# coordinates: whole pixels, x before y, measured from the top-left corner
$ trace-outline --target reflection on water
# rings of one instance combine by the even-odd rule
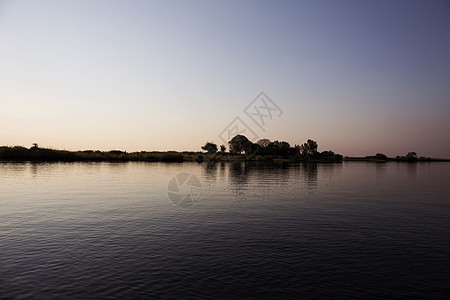
[[[203,164],[204,168],[204,177],[205,177],[207,181],[211,181],[215,182],[217,179],[217,177],[218,163],[214,162],[206,162]]]
[[[408,163],[407,166],[409,179],[414,180],[417,178],[417,164],[415,163]]]
[[[245,163],[231,163],[229,166],[229,188],[233,193],[237,202],[240,202],[246,199],[246,192],[247,186],[246,188],[248,177],[250,176],[249,171]]]
[[[302,166],[304,167],[302,169],[305,179],[305,183],[309,189],[314,189],[317,185],[317,164],[307,164]]]
[[[148,298],[293,298],[306,297],[399,298],[442,298],[448,294],[447,282],[450,241],[450,165],[445,163],[392,163],[376,164],[359,162],[338,164],[275,164],[252,162],[222,163],[178,163],[174,164],[132,162],[128,163],[0,163],[0,298],[36,299],[49,298],[118,298],[125,299]],[[178,173],[189,173],[201,179],[202,196],[196,205],[187,208],[174,205],[168,198],[167,189],[169,181]]]

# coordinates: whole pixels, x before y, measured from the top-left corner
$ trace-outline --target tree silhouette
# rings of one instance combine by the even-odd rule
[[[271,155],[277,155],[286,156],[288,153],[290,148],[290,144],[284,141],[279,142],[281,141],[275,140],[277,141],[272,142],[266,147],[263,149],[266,154]]]
[[[312,157],[317,156],[318,152],[317,153],[318,146],[317,142],[314,141],[310,139],[308,139],[307,142],[300,146],[300,150],[302,155],[309,157]]]
[[[257,144],[262,147],[265,148],[272,142],[268,139],[261,139],[259,140],[258,140],[256,144]]]
[[[244,151],[245,152],[247,152],[249,148],[253,143],[250,142],[245,136],[241,135],[237,135],[231,139],[228,143],[229,145],[230,153],[235,153],[240,154]]]
[[[386,160],[388,159],[386,155],[381,153],[377,153],[375,156],[375,159],[382,160]]]
[[[206,151],[211,154],[215,154],[216,153],[218,149],[216,144],[208,142],[202,147],[200,148]]]
[[[417,159],[417,153],[415,152],[408,152],[406,156],[406,160],[411,162],[416,161],[417,161],[418,157]]]
[[[223,155],[224,154],[226,150],[226,146],[224,145],[220,145],[220,151]]]

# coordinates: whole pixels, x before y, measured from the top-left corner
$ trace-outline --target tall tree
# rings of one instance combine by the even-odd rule
[[[244,150],[244,152],[247,151],[252,143],[252,142],[247,139],[248,138],[242,135],[237,135],[231,139],[228,143],[229,145],[230,153],[234,153],[241,154]]]
[[[302,155],[309,156],[315,156],[319,153],[317,152],[318,146],[317,142],[310,139],[308,139],[307,142],[300,146],[300,150]]]
[[[255,143],[264,148],[265,148],[272,142],[268,139],[261,139],[259,140]]]

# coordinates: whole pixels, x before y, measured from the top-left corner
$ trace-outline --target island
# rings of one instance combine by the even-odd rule
[[[124,162],[128,161],[169,162],[175,162],[194,161],[200,163],[204,161],[214,162],[241,161],[271,161],[325,163],[340,163],[344,161],[362,161],[380,163],[391,161],[404,162],[423,162],[446,161],[450,163],[450,159],[434,158],[419,156],[414,152],[410,152],[403,156],[398,156],[390,158],[380,152],[373,156],[357,157],[342,156],[329,150],[318,152],[318,142],[308,139],[304,144],[291,146],[288,142],[275,140],[261,139],[254,143],[243,135],[235,135],[228,143],[228,151],[225,145],[218,146],[212,142],[207,142],[200,148],[204,151],[145,151],[129,152],[118,150],[105,151],[95,150],[70,151],[40,147],[36,142],[29,148],[22,146],[0,146],[0,161],[39,161],[43,162],[60,161],[65,162],[88,161],[107,161]]]

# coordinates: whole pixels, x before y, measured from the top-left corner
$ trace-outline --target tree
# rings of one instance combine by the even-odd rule
[[[281,142],[277,140],[272,143],[274,147],[275,153],[273,154],[278,155],[286,156],[287,155],[290,148],[290,144],[288,142],[282,141]]]
[[[245,136],[241,135],[237,135],[231,139],[228,143],[229,145],[230,153],[234,153],[241,154],[243,151],[246,152],[252,144]]]
[[[381,153],[377,153],[375,156],[375,159],[382,160],[386,160],[388,159],[386,155]]]
[[[38,149],[39,147],[39,146],[37,143],[33,143],[31,149]]]
[[[294,145],[294,147],[290,148],[290,154],[293,156],[297,156],[301,154],[301,146],[299,145]]]
[[[259,140],[255,143],[264,148],[265,148],[272,142],[268,139],[261,139]]]
[[[408,152],[406,156],[406,160],[409,161],[417,161],[417,156],[416,152]]]
[[[220,145],[220,151],[223,155],[224,154],[226,150],[226,146],[224,145]]]
[[[289,149],[290,148],[290,144],[288,142],[282,141],[280,142],[278,141],[273,142],[281,149],[279,150],[285,151]]]
[[[263,153],[263,148],[259,145],[254,143],[250,143],[246,149],[245,150],[245,154],[254,155],[262,155]]]
[[[200,148],[206,151],[211,154],[215,154],[216,153],[218,149],[216,144],[209,142],[208,142],[202,147]]]
[[[333,151],[329,150],[327,151],[325,151],[321,152],[321,157],[325,157],[323,158],[330,157],[334,157],[335,155],[335,153]]]
[[[302,155],[309,156],[316,156],[318,152],[317,151],[318,147],[317,142],[314,141],[310,139],[308,139],[307,142],[300,146],[300,150]]]

